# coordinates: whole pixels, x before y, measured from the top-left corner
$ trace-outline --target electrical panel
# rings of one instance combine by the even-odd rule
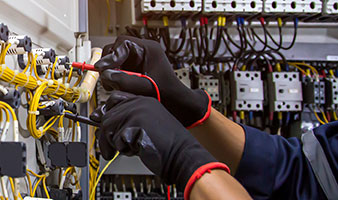
[[[261,78],[261,72],[257,71],[250,71],[244,72],[240,71],[236,71],[231,73],[230,78],[231,84],[231,106],[232,110],[241,111],[258,111],[263,110],[263,103],[264,97],[263,82]]]
[[[303,0],[299,1],[293,0],[266,0],[264,6],[265,4],[264,12],[269,13],[322,13],[323,1],[319,0]]]
[[[143,0],[140,2],[141,6],[142,13],[154,12],[158,13],[173,12],[200,12],[202,8],[202,0]]]
[[[206,13],[215,12],[222,13],[226,12],[227,13],[235,12],[246,13],[253,13],[262,12],[263,8],[263,1],[261,0],[217,0],[219,1],[213,0],[205,0],[204,3],[204,7],[203,11]]]
[[[274,112],[300,111],[301,111],[302,107],[302,102],[303,98],[302,93],[302,84],[300,80],[299,73],[295,72],[275,72],[268,74],[268,88],[269,100],[270,110]]]

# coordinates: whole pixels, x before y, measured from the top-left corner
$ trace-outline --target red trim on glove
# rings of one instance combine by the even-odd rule
[[[199,125],[204,123],[204,121],[205,121],[210,117],[211,111],[211,107],[212,101],[210,95],[205,91],[204,91],[207,95],[209,100],[208,105],[208,109],[206,113],[203,117],[203,118],[197,121],[191,125],[185,128],[189,129],[193,128]]]
[[[190,194],[193,187],[196,181],[202,177],[206,172],[211,173],[211,170],[215,169],[219,169],[224,170],[228,173],[230,174],[230,170],[227,165],[224,164],[219,162],[212,162],[214,163],[209,163],[205,165],[202,166],[196,170],[190,178],[187,184],[186,185],[184,192],[184,198],[185,200],[189,200]]]

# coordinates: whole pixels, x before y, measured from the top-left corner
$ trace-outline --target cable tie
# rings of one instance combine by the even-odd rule
[[[3,64],[1,65],[2,71],[0,75],[0,79],[3,75],[5,70],[6,70],[6,66]]]
[[[7,83],[11,83],[15,80],[16,76],[20,73],[18,70],[14,70],[14,74],[13,78]]]
[[[54,82],[53,80],[48,80],[48,87],[49,87],[53,86]]]
[[[62,82],[62,80],[58,79],[57,82],[58,83],[57,86],[56,90],[51,94],[49,95],[53,95],[56,94],[59,90],[60,86]]]
[[[42,134],[43,132],[43,127],[39,127],[38,129]]]
[[[33,111],[29,110],[28,113],[34,115],[40,115],[40,112],[38,111]]]
[[[64,97],[68,92],[69,84],[67,83],[65,83],[64,87],[65,85],[65,93],[60,97]]]
[[[39,79],[37,82],[37,86],[38,84],[40,86],[42,83]]]
[[[21,87],[26,87],[28,85],[29,81],[29,77],[26,73],[25,76],[26,74],[26,81],[24,85]]]

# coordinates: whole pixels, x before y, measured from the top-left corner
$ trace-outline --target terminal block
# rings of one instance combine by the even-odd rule
[[[214,12],[222,13],[227,12],[247,12],[251,12],[255,13],[264,11],[263,10],[263,1],[261,0],[211,0],[205,0],[204,3],[204,10],[203,10],[205,13]]]
[[[303,81],[303,95],[304,103],[307,104],[312,104],[321,105],[325,104],[325,82],[323,81],[316,81],[312,79],[308,78],[304,78]]]
[[[203,78],[200,78],[198,82],[199,88],[202,89],[206,90],[211,98],[212,101],[218,101],[220,100],[219,93],[219,80],[217,79],[215,79],[210,76],[203,76]]]
[[[24,35],[20,35],[18,36],[9,36],[8,41],[11,45],[9,49],[8,50],[7,55],[20,55],[24,54],[28,52],[31,52],[32,48],[32,42],[30,37]]]
[[[51,161],[51,165],[54,167],[68,167],[67,156],[67,152],[66,143],[60,142],[53,142],[55,143],[51,143],[48,147],[48,157]]]
[[[66,148],[67,152],[67,157],[68,165],[73,166],[79,167],[83,167],[87,166],[87,147],[86,143],[80,142],[71,142],[69,143],[68,143]]]
[[[54,74],[56,78],[60,78],[62,77],[65,72],[66,74],[67,75],[70,69],[69,63],[70,63],[69,57],[65,56],[58,56],[58,64],[55,68],[55,74]]]
[[[325,8],[324,13],[329,14],[338,14],[338,0],[327,0],[326,3],[327,4],[323,7]]]
[[[269,13],[320,13],[322,12],[323,2],[320,0],[304,0],[300,1],[294,0],[266,0],[265,3],[264,8],[264,12]]]
[[[26,176],[26,147],[25,143],[19,142],[0,142],[0,175],[3,176],[7,176],[15,178],[24,177]]]
[[[263,110],[264,91],[263,90],[263,82],[261,78],[261,72],[257,71],[235,71],[230,74],[231,96],[231,106],[232,110],[237,111],[259,111]]]
[[[331,79],[326,79],[325,84],[326,94],[325,92],[326,98],[326,106],[327,108],[331,108],[335,109],[338,108],[338,79],[334,78],[329,78]]]
[[[21,97],[19,91],[13,88],[8,88],[10,89],[5,89],[5,91],[0,92],[0,101],[6,102],[8,104],[13,108],[16,109],[20,107]]]
[[[159,13],[172,12],[200,12],[202,9],[202,0],[145,0],[141,1],[141,7],[142,13],[155,12]]]
[[[56,56],[55,51],[51,48],[36,48],[38,49],[33,49],[32,52],[34,56],[37,55],[38,55],[37,60],[38,61],[36,61],[38,65],[46,65],[53,64],[55,62],[55,58]]]
[[[59,100],[45,101],[40,104],[45,107],[40,109],[39,108],[40,115],[47,116],[45,117],[50,117],[58,115],[62,115],[64,110],[64,101],[61,99],[57,99]]]
[[[8,40],[9,34],[9,30],[7,26],[8,25],[6,25],[2,23],[0,23],[0,41],[5,42],[9,41]]]
[[[182,69],[175,70],[175,73],[177,77],[183,84],[189,88],[191,88],[191,82],[189,76],[189,69],[187,68],[180,68]]]
[[[303,98],[302,93],[302,84],[299,78],[299,73],[295,72],[274,72],[268,74],[269,103],[270,110],[275,112],[296,111],[301,111],[302,107],[302,102]]]

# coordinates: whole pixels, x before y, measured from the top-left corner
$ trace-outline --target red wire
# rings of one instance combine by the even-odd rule
[[[167,196],[168,200],[170,200],[171,196],[170,198],[170,186],[167,186]]]

